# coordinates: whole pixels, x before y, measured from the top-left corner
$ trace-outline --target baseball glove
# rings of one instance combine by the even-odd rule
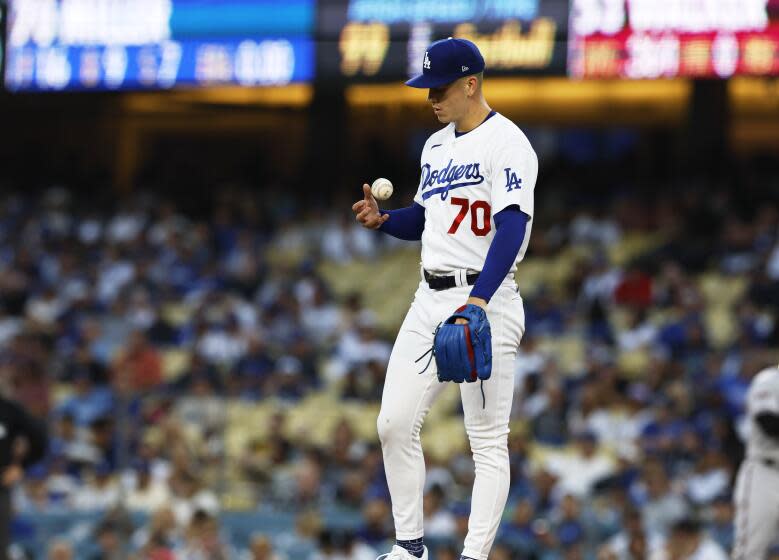
[[[491,374],[492,354],[490,325],[485,310],[476,305],[470,304],[461,307],[437,328],[434,336],[433,351],[438,371],[438,381],[471,382],[489,379]],[[467,320],[468,324],[454,324],[459,317]]]

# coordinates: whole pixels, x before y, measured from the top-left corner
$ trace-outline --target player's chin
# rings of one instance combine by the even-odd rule
[[[437,119],[443,124],[447,124],[451,121],[450,120],[446,115],[446,114],[440,111],[434,111],[434,113]]]

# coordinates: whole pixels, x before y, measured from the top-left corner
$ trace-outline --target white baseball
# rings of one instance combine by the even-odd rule
[[[372,183],[371,190],[373,196],[378,200],[387,200],[392,194],[394,189],[392,183],[388,179],[384,178],[378,178]]]

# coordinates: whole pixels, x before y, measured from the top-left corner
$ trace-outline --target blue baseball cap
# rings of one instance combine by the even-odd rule
[[[436,88],[449,84],[462,77],[480,73],[485,69],[485,62],[479,50],[475,44],[465,39],[450,38],[434,42],[429,46],[424,55],[423,64],[423,73],[407,81],[406,85],[417,88]]]

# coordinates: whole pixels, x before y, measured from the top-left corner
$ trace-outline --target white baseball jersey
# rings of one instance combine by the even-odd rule
[[[518,205],[520,210],[532,218],[534,209],[534,191],[538,170],[538,158],[524,133],[509,119],[496,113],[476,128],[463,135],[456,136],[454,123],[433,134],[427,141],[422,151],[420,184],[414,200],[425,208],[425,226],[422,238],[422,266],[430,272],[445,274],[461,269],[481,271],[490,245],[495,234],[494,215],[510,205]],[[523,243],[510,274],[516,270],[516,262],[522,260],[529,242],[532,220],[528,220]]]
[[[779,368],[771,367],[763,370],[756,375],[752,381],[747,396],[747,413],[749,420],[749,432],[747,446],[747,457],[758,459],[772,459],[779,462],[779,439],[766,435],[754,419],[758,414],[766,412],[779,414]]]

